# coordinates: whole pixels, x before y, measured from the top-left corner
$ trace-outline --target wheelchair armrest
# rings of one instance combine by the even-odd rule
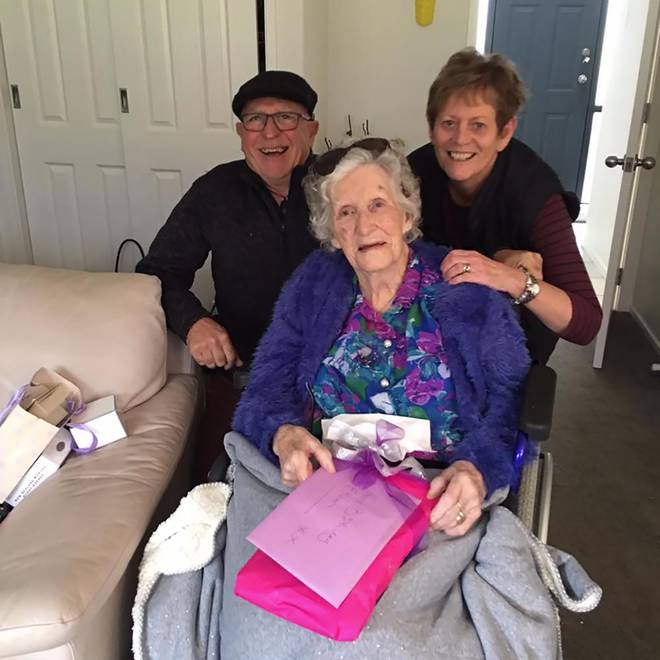
[[[216,458],[207,475],[207,482],[220,482],[225,481],[227,471],[230,461],[227,453],[223,450],[221,454]]]
[[[535,364],[530,368],[527,378],[519,422],[519,429],[528,435],[530,439],[539,442],[546,440],[549,436],[551,430],[556,384],[556,374],[553,369],[547,366]]]

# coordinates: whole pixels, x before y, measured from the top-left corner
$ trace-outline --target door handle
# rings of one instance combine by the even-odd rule
[[[127,88],[119,88],[120,100],[120,107],[121,113],[129,113],[129,107],[127,93]]]
[[[640,159],[636,154],[634,157],[626,155],[622,158],[614,156],[608,156],[605,160],[605,165],[610,168],[621,166],[625,172],[630,172],[641,166],[644,170],[650,170],[654,168],[656,164],[655,158],[648,156]]]
[[[19,88],[17,84],[13,84],[10,86],[12,99],[12,104],[14,109],[21,109],[22,105],[21,104],[20,93]]]

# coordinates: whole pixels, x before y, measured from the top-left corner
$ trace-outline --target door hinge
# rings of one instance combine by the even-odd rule
[[[623,272],[623,268],[619,267],[617,270],[616,276],[616,280],[615,284],[620,287],[622,280]]]
[[[649,120],[650,114],[651,103],[650,102],[646,102],[643,109],[642,122],[642,124],[647,124]]]

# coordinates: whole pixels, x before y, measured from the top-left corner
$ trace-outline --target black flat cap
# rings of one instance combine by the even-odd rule
[[[232,109],[235,115],[240,118],[243,109],[247,102],[259,98],[269,97],[293,101],[301,105],[312,115],[318,99],[317,94],[307,82],[300,76],[292,72],[275,70],[269,70],[261,73],[244,83],[239,89],[232,101]]]

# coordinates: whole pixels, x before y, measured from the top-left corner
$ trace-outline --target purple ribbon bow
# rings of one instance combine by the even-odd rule
[[[377,420],[376,425],[376,443],[356,450],[349,460],[338,460],[338,469],[344,469],[351,468],[355,470],[352,481],[355,486],[361,489],[369,488],[374,482],[410,468],[417,475],[422,474],[420,465],[413,459],[403,460],[406,452],[399,442],[405,437],[405,429],[385,420]],[[404,512],[409,513],[415,508],[416,502],[403,491],[384,480],[384,485],[388,495],[402,507]],[[388,461],[400,463],[395,466],[391,466],[384,460],[383,455]]]
[[[402,449],[398,444],[405,436],[405,430],[400,427],[385,420],[377,420],[376,425],[376,446],[382,449],[386,459],[395,462],[400,461],[404,458]],[[379,453],[368,448],[359,451],[351,462],[359,466],[354,477],[353,482],[362,488],[366,488],[374,482],[383,467],[383,463]]]
[[[68,423],[65,425],[69,430],[74,429],[78,429],[91,435],[91,441],[88,447],[80,447],[72,433],[72,444],[71,448],[74,453],[82,455],[90,453],[96,449],[98,445],[98,438],[92,429],[86,424],[74,424]],[[73,417],[82,413],[86,408],[85,403],[76,404],[78,403],[72,399],[68,399],[66,403],[66,409],[70,416]]]

